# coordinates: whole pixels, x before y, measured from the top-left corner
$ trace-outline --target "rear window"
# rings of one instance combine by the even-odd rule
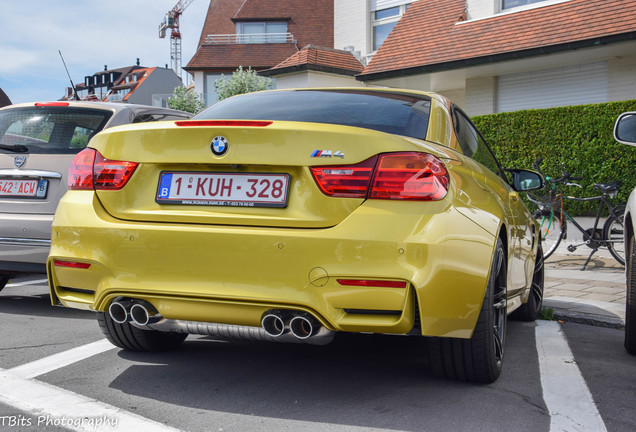
[[[192,118],[195,119],[273,120],[311,122],[344,125],[364,128],[422,139],[426,139],[431,105],[430,98],[406,93],[375,92],[362,90],[292,90],[245,94],[221,101]]]
[[[87,146],[89,139],[98,132],[102,130],[113,113],[110,111],[85,108],[55,107],[27,107],[0,111],[0,150],[11,151],[12,149],[17,153],[68,154],[76,153]]]

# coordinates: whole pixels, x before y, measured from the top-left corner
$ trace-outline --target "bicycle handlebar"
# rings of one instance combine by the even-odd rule
[[[552,183],[557,184],[564,184],[568,185],[568,181],[577,181],[584,180],[584,177],[574,177],[569,173],[565,171],[562,172],[561,177],[555,179],[545,175],[541,170],[540,166],[544,158],[540,157],[533,163],[533,169],[543,176],[546,180]]]

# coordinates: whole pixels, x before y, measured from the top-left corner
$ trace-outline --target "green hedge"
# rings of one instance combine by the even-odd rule
[[[593,196],[598,194],[591,184],[619,180],[622,184],[619,194],[614,203],[625,202],[631,191],[636,185],[636,148],[618,143],[613,139],[613,127],[619,114],[626,111],[636,111],[636,100],[544,109],[528,110],[477,116],[472,119],[495,153],[504,168],[521,168],[532,169],[533,162],[539,157],[543,157],[542,170],[547,176],[559,177],[564,169],[574,176],[581,176],[585,179],[579,182],[584,188],[571,187],[566,189],[567,193],[578,197]],[[566,201],[567,209],[575,215],[592,214],[597,210],[598,202],[584,204]]]

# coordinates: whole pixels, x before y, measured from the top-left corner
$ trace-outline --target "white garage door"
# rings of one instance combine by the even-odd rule
[[[584,104],[607,102],[607,62],[602,62],[558,68],[528,73],[500,76],[498,80],[498,112],[514,111],[523,109],[542,108]]]

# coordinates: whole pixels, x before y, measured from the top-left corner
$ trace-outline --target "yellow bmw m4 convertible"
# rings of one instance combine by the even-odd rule
[[[537,319],[543,300],[543,256],[535,222],[519,197],[520,192],[543,187],[542,176],[526,170],[503,170],[467,115],[445,98],[437,94],[395,89],[333,89],[272,90],[238,96],[221,101],[189,120],[122,126],[101,132],[75,157],[69,172],[69,189],[57,209],[52,228],[52,245],[47,264],[53,305],[93,310],[104,333],[113,344],[126,350],[155,351],[177,348],[189,334],[326,344],[341,332],[395,334],[422,338],[433,372],[448,378],[478,382],[492,382],[501,374],[508,314],[527,321]]]

